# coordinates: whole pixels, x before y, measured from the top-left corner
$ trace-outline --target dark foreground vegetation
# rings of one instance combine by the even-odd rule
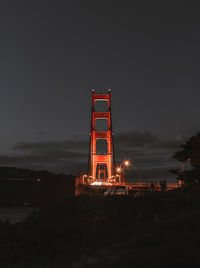
[[[186,141],[182,144],[181,144],[178,151],[174,153],[173,158],[181,162],[183,166],[182,170],[175,169],[170,171],[171,172],[177,175],[177,179],[183,183],[184,185],[188,185],[195,182],[199,182],[200,184],[200,132],[197,132],[197,133],[185,140]],[[185,170],[184,166],[186,165],[188,166]],[[189,169],[188,167],[189,164]]]
[[[138,199],[123,196],[95,197],[80,196],[75,198],[70,197],[55,203],[55,198],[42,207],[40,211],[32,215],[23,222],[11,226],[8,222],[0,224],[0,267],[78,267],[136,267],[163,267],[200,267],[200,188],[198,184],[193,186],[172,191],[148,194]]]

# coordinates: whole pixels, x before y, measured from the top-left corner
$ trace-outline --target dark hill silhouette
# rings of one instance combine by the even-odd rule
[[[75,179],[72,175],[56,174],[46,171],[37,171],[12,167],[0,167],[0,206],[20,206],[26,204],[32,206],[41,206],[46,203],[51,202],[52,199],[57,200],[61,200],[67,196],[74,196],[74,185]]]
[[[22,178],[26,179],[31,178],[33,179],[43,177],[41,178],[48,177],[52,177],[58,175],[53,173],[52,173],[48,171],[42,170],[38,171],[27,169],[18,168],[14,167],[0,167],[0,178]],[[65,174],[60,174],[63,175]]]

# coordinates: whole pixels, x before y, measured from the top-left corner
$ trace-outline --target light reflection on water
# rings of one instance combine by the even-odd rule
[[[15,223],[19,222],[23,220],[33,212],[38,210],[37,208],[27,207],[0,207],[0,221],[5,221],[9,220],[9,222],[14,223]]]

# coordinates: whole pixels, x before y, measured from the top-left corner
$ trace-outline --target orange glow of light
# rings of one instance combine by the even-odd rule
[[[127,166],[131,165],[130,164],[130,163],[127,159],[125,162],[124,160],[124,165]]]
[[[119,166],[117,169],[117,172],[120,172],[121,170],[121,168]]]

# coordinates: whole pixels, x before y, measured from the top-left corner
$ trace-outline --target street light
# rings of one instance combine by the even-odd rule
[[[126,161],[125,159],[124,164],[127,168],[130,164],[131,163],[127,160]]]
[[[121,172],[121,168],[119,166],[117,169],[117,172]]]
[[[120,175],[120,182],[123,178],[123,184],[125,181],[125,175],[124,168],[130,166],[130,161],[129,160],[125,160],[124,162],[120,164],[120,166],[116,168],[117,171]]]

